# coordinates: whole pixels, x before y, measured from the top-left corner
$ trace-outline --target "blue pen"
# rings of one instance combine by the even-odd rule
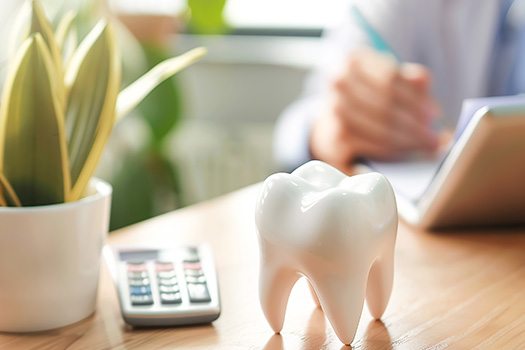
[[[366,34],[371,43],[372,47],[376,50],[382,53],[388,54],[392,56],[400,63],[400,60],[396,53],[366,19],[363,15],[361,11],[354,4],[351,8],[351,12],[354,18],[359,26]]]
[[[365,33],[370,41],[373,48],[377,51],[394,57],[399,64],[401,61],[399,57],[391,47],[365,18],[360,10],[355,5],[351,5],[351,13],[355,20],[359,26]],[[432,121],[432,130],[441,130],[442,126],[439,121],[440,120],[434,118]]]

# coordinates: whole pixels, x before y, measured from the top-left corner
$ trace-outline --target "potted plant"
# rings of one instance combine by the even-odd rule
[[[89,316],[95,308],[101,250],[108,229],[111,188],[109,184],[92,177],[115,122],[133,108],[159,83],[200,58],[206,51],[200,47],[180,56],[163,61],[120,93],[120,60],[111,23],[101,20],[73,50],[65,49],[65,44],[74,16],[66,14],[54,32],[38,1],[32,1],[27,9],[27,21],[18,29],[17,37],[22,39],[7,67],[8,74],[3,88],[0,109],[0,331],[20,332],[45,330],[67,325]],[[66,51],[73,52],[68,58]]]

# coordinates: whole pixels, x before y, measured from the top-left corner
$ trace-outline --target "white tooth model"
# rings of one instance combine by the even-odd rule
[[[369,310],[374,318],[379,319],[385,310],[389,300],[393,284],[394,250],[398,220],[395,197],[391,186],[384,176],[374,173],[353,176],[349,177],[323,162],[311,161],[289,174],[284,173],[274,174],[266,180],[256,206],[256,224],[258,230],[261,254],[259,288],[261,306],[268,322],[277,334],[282,329],[288,298],[294,283],[304,275],[309,281],[316,303],[321,306],[339,339],[348,346],[355,335],[366,295]]]

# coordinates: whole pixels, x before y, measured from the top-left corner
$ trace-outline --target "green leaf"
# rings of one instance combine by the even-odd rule
[[[55,39],[51,24],[45,15],[44,11],[38,0],[31,0],[23,3],[23,4],[16,15],[8,41],[8,57],[13,58],[24,41],[32,35],[38,33],[42,36],[47,47],[50,52],[52,61],[55,68],[53,73],[57,76],[52,81],[61,108],[64,108],[65,98],[65,93],[63,79],[63,66],[59,49]]]
[[[200,47],[191,50],[179,56],[165,60],[154,67],[148,72],[127,87],[118,95],[117,108],[117,122],[139,104],[155,87],[168,78],[202,58],[207,52],[205,48]]]
[[[56,40],[50,23],[45,15],[44,11],[39,1],[35,0],[32,0],[32,9],[30,26],[29,35],[40,33],[42,37],[50,52],[51,56],[53,62],[56,66],[57,71],[59,71],[63,68],[61,66],[60,51]]]
[[[59,23],[55,32],[56,41],[62,57],[64,63],[68,63],[73,53],[77,46],[77,39],[76,30],[73,25],[77,14],[75,11],[68,11],[61,19]]]
[[[52,81],[56,76],[50,53],[41,34],[34,34],[24,42],[18,51],[5,83],[0,112],[0,170],[8,179],[23,205],[42,205],[64,202],[69,197],[70,182],[63,117]]]
[[[226,0],[187,0],[187,4],[191,12],[189,26],[192,32],[202,34],[222,34],[226,32],[228,28],[224,20],[223,11],[226,4]]]
[[[66,129],[70,162],[70,170],[72,181],[72,199],[76,200],[82,196],[89,181],[95,170],[105,145],[108,139],[115,121],[115,111],[116,101],[120,84],[120,62],[117,52],[117,48],[112,28],[104,21],[100,21],[85,38],[75,52],[67,69],[65,79],[69,95],[66,114]]]
[[[148,167],[147,163],[148,155],[140,151],[131,151],[121,155],[122,166],[116,169],[116,172],[111,180],[113,187],[110,222],[110,226],[112,230],[148,219],[155,214],[154,205],[154,197],[156,186],[156,179]]]
[[[55,35],[56,40],[59,50],[63,50],[66,39],[72,28],[74,21],[76,17],[76,11],[70,10],[61,18],[56,30]]]
[[[155,148],[161,149],[165,138],[175,127],[181,118],[182,112],[182,105],[180,87],[179,82],[172,77],[159,84],[137,107],[139,113],[150,126],[154,136],[152,141]],[[142,45],[149,68],[170,57],[169,50],[170,49],[156,45],[144,43]]]
[[[20,207],[21,203],[16,193],[7,179],[1,172],[0,174],[0,206],[13,206]]]
[[[30,25],[29,36],[38,33],[41,35],[50,53],[52,62],[55,66],[53,79],[51,80],[57,95],[58,101],[62,109],[65,102],[65,93],[63,81],[63,65],[60,50],[54,35],[51,24],[48,20],[38,0],[32,0],[31,3],[32,7]]]

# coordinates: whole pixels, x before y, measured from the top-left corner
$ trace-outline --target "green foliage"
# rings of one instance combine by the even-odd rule
[[[113,191],[110,224],[112,230],[137,222],[150,218],[154,213],[154,200],[155,180],[149,170],[145,165],[147,156],[144,152],[132,152],[125,155],[123,159],[122,166],[111,180],[113,187]]]
[[[101,20],[85,38],[73,55],[65,76],[66,86],[69,91],[66,112],[66,132],[68,143],[68,153],[71,159],[70,170],[72,181],[73,198],[79,198],[83,192],[96,167],[114,123],[115,115],[115,108],[120,81],[120,61],[115,48],[115,40],[109,27]]]
[[[118,155],[122,162],[117,168],[113,167],[113,175],[108,179],[113,185],[112,213],[110,226],[112,230],[138,222],[174,209],[181,205],[179,179],[174,164],[168,160],[163,152],[165,139],[176,127],[181,117],[182,112],[178,81],[173,77],[163,82],[148,95],[138,107],[136,116],[145,122],[139,124],[149,130],[145,139],[139,150],[129,149]],[[143,43],[142,46],[148,67],[154,66],[168,57],[167,49],[154,44]]]
[[[53,93],[53,80],[57,74],[48,49],[41,34],[33,34],[23,44],[15,59],[14,65],[18,68],[11,71],[8,77],[0,114],[2,116],[0,129],[1,135],[1,169],[24,205],[38,205],[64,202],[69,197],[70,181],[68,169],[63,120],[63,112],[56,97]]]
[[[87,34],[78,47],[74,47],[71,57],[64,65],[65,42],[73,20],[70,16],[61,20],[55,35],[38,1],[32,0],[31,13],[25,26],[21,26],[14,37],[23,38],[12,61],[8,63],[8,74],[2,93],[0,112],[0,205],[22,205],[26,206],[52,204],[77,200],[83,196],[116,121],[140,103],[157,85],[200,58],[205,52],[203,48],[193,50],[177,58],[171,58],[159,64],[120,93],[120,60],[111,24],[102,20]]]
[[[138,111],[145,119],[149,125],[153,134],[153,142],[159,147],[166,137],[176,126],[180,120],[182,110],[180,100],[180,95],[177,82],[174,77],[163,82],[144,99],[142,103],[138,107]],[[156,45],[148,44],[142,44],[144,50],[148,66],[153,66],[161,62],[167,58],[167,54],[165,49]]]
[[[224,20],[223,11],[226,4],[226,0],[187,0],[187,4],[190,10],[191,16],[189,24],[191,31],[200,34],[222,34],[226,32],[228,28]]]

